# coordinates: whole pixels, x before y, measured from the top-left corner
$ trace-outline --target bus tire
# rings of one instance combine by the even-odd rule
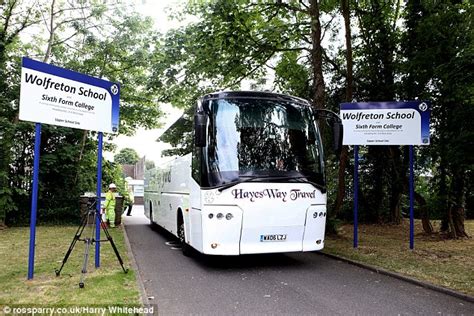
[[[150,206],[149,211],[149,215],[150,225],[153,229],[155,226],[155,224],[153,220],[152,202],[150,200],[149,204]]]
[[[188,257],[192,257],[193,253],[193,250],[191,246],[186,243],[185,233],[184,222],[181,217],[178,221],[178,237],[180,241],[181,245],[182,252],[184,256]]]
[[[184,256],[188,257],[192,257],[193,255],[193,248],[191,246],[186,243],[182,244],[182,252]]]

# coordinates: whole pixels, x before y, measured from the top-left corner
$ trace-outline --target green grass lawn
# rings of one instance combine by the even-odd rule
[[[60,276],[56,278],[55,269],[59,267],[78,227],[70,226],[37,226],[35,265],[35,275],[33,280],[27,280],[29,237],[29,227],[0,229],[0,305],[36,304],[45,306],[102,305],[100,306],[117,305],[141,306],[141,304],[134,271],[130,270],[127,275],[123,272],[109,242],[101,243],[101,267],[97,270],[94,265],[95,247],[91,247],[90,259],[85,280],[85,288],[81,289],[78,287],[84,255],[84,242],[78,241]],[[118,248],[126,267],[131,268],[124,240],[122,228],[109,230]],[[86,227],[83,236],[90,235]],[[100,239],[106,239],[102,231]]]
[[[421,280],[462,292],[474,296],[474,239],[449,240],[442,238],[439,234],[427,235],[423,233],[420,220],[415,222],[415,247],[413,251],[409,250],[409,221],[405,220],[402,225],[359,225],[359,249],[353,249],[352,238],[353,230],[352,225],[343,225],[339,230],[339,236],[326,238],[324,252],[337,255],[360,262],[376,266]],[[474,236],[474,219],[465,222],[467,234]],[[435,231],[439,231],[439,222],[433,222]]]

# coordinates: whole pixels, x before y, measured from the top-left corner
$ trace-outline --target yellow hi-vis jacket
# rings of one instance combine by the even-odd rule
[[[115,197],[114,193],[109,190],[106,194],[105,202],[104,206],[105,210],[110,212],[115,210],[115,203],[116,205]]]
[[[134,203],[134,197],[133,190],[130,190],[128,193],[128,201],[127,201],[129,205],[133,205]]]

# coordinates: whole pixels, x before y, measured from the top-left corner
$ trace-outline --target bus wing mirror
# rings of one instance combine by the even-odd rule
[[[206,115],[200,114],[196,114],[194,117],[194,142],[196,147],[205,147],[206,143]]]
[[[317,109],[315,112],[315,119],[320,119],[322,118],[329,119],[325,122],[331,122],[333,133],[333,147],[336,155],[339,159],[340,154],[342,150],[343,134],[343,125],[341,120],[339,116],[334,112],[329,110],[323,109]]]
[[[341,121],[337,119],[334,119],[333,122],[332,126],[333,130],[333,142],[334,150],[336,154],[338,158],[340,154],[342,149],[343,131],[343,125]]]

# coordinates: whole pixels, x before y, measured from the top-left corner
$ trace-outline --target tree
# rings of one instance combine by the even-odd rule
[[[138,153],[134,149],[130,148],[122,148],[119,153],[114,156],[114,162],[122,165],[127,164],[133,164],[137,163],[140,158],[139,157]]]
[[[350,0],[341,0],[341,6],[340,10],[344,20],[346,56],[346,77],[345,102],[351,102],[353,98],[353,62],[352,43],[351,21]],[[339,160],[338,177],[338,186],[333,211],[333,216],[337,216],[342,207],[345,194],[346,185],[345,180],[346,169],[348,161],[348,146],[343,146]]]
[[[180,118],[171,126],[168,129],[163,135],[159,137],[158,141],[170,144],[172,147],[171,149],[167,149],[162,151],[162,155],[167,156],[177,156],[184,155],[191,152],[193,143],[193,123],[194,107],[188,107]]]
[[[474,116],[474,79],[472,63],[474,55],[474,35],[472,31],[474,11],[472,3],[461,1],[428,2],[414,1],[408,3],[406,15],[407,32],[404,39],[403,52],[408,57],[404,65],[404,93],[409,98],[432,99],[432,123],[434,130],[432,137],[432,145],[422,152],[423,158],[431,161],[435,176],[431,188],[435,193],[436,211],[442,214],[443,223],[441,229],[454,238],[468,236],[464,228],[465,202],[473,193],[466,189],[471,185],[474,162],[472,149],[474,136],[470,123]]]
[[[147,170],[154,169],[155,167],[155,162],[151,160],[146,160],[145,163],[145,170]]]
[[[398,69],[399,57],[396,53],[398,42],[398,32],[397,21],[399,17],[399,1],[361,1],[353,2],[353,9],[358,23],[359,33],[354,48],[354,58],[355,70],[354,77],[358,80],[354,86],[353,97],[359,101],[383,101],[396,99],[396,77]],[[402,188],[402,178],[403,170],[400,146],[368,146],[367,150],[361,148],[361,154],[365,156],[361,166],[361,207],[364,221],[379,222],[388,221],[394,223],[400,223],[401,219],[400,201]],[[370,199],[362,196],[370,194]],[[385,192],[390,192],[389,196]]]
[[[316,96],[316,87],[324,82],[320,65],[322,52],[319,46],[322,36],[319,18],[320,1],[312,0],[310,5],[295,1],[290,4],[282,2],[273,3],[245,1],[238,2],[221,0],[213,2],[191,2],[183,13],[197,16],[200,20],[182,28],[170,31],[164,38],[163,50],[157,51],[153,87],[162,91],[164,100],[181,107],[189,105],[187,96],[193,96],[193,93],[213,89],[237,87],[243,79],[258,79],[266,74],[266,68],[272,59],[278,60],[284,52],[294,52],[302,54],[313,63],[315,72],[311,71],[314,90]],[[323,103],[324,91],[318,88],[318,103]]]
[[[10,168],[12,161],[11,149],[15,144],[15,126],[18,122],[18,115],[15,109],[15,96],[19,94],[18,84],[18,80],[13,79],[12,75],[18,74],[18,66],[14,63],[19,61],[14,52],[18,49],[18,42],[20,34],[26,29],[32,25],[38,23],[38,18],[40,13],[35,4],[20,6],[19,1],[15,0],[0,1],[0,11],[1,15],[0,24],[0,153],[0,227],[4,225],[7,213],[17,210],[17,207],[13,201],[14,195],[18,191],[10,186]]]
[[[192,107],[199,96],[214,90],[238,89],[243,80],[261,81],[267,74],[269,68],[275,68],[276,81],[280,89],[312,100],[314,108],[325,108],[325,90],[323,72],[323,50],[321,45],[325,29],[330,27],[331,19],[326,25],[321,24],[321,13],[333,10],[338,2],[311,0],[308,4],[304,1],[274,2],[236,1],[221,0],[209,2],[200,2],[190,1],[185,10],[177,15],[194,15],[198,20],[178,29],[172,30],[165,35],[160,49],[155,52],[153,81],[149,84],[161,96],[160,100],[182,108]],[[178,140],[181,148],[185,148],[189,137],[166,136]],[[292,76],[292,82],[288,85],[286,78]]]
[[[189,119],[193,113],[191,107],[198,96],[212,90],[238,88],[243,79],[261,83],[270,69],[275,73],[275,90],[311,99],[314,106],[337,109],[340,102],[353,100],[369,101],[403,100],[421,98],[433,99],[433,145],[428,148],[421,148],[417,166],[418,173],[434,170],[436,187],[440,206],[437,212],[445,215],[446,229],[458,236],[463,236],[461,221],[465,200],[472,201],[471,187],[472,153],[472,134],[465,124],[472,115],[472,54],[472,32],[465,32],[472,28],[472,4],[464,1],[433,2],[411,1],[406,4],[398,0],[384,1],[315,1],[279,1],[273,2],[220,0],[211,2],[191,2],[180,15],[190,14],[197,17],[194,23],[166,33],[161,49],[156,51],[154,57],[154,75],[150,87],[156,90],[163,100],[187,109]],[[369,146],[360,149],[361,161],[360,177],[362,221],[400,223],[408,191],[408,147],[392,146]],[[339,173],[333,164],[327,164],[329,176],[339,178],[338,194],[334,209],[341,210],[340,217],[347,218],[350,211],[343,202],[346,187],[351,189],[347,176],[349,151],[346,147],[341,158]],[[191,139],[191,120],[185,120],[181,127],[176,126],[160,138],[176,146],[167,153],[174,154],[188,152]],[[428,219],[428,203],[420,192],[414,194],[426,233],[433,231]],[[335,40],[339,26],[332,22],[340,15],[344,20],[345,46]],[[455,145],[447,145],[454,139]]]
[[[120,4],[108,6],[93,2],[51,2],[47,4],[38,3],[30,10],[39,14],[30,13],[22,0],[5,2],[1,8],[16,15],[15,22],[3,26],[8,37],[15,35],[3,51],[4,61],[0,66],[2,88],[0,92],[0,148],[2,152],[0,159],[0,222],[5,221],[9,224],[19,224],[27,222],[29,211],[29,200],[32,164],[33,124],[18,121],[18,105],[20,66],[20,56],[27,56],[48,61],[56,65],[121,83],[121,118],[120,133],[131,135],[137,127],[155,128],[159,126],[158,121],[161,115],[152,91],[147,89],[150,73],[150,63],[151,43],[156,35],[150,19],[141,17],[128,8]],[[74,218],[76,214],[77,197],[85,191],[95,191],[96,150],[97,146],[96,133],[44,125],[42,133],[40,186],[39,197],[40,221],[61,218]],[[37,28],[46,27],[46,37],[41,37],[42,32],[38,32],[28,43],[22,43],[19,34],[14,27],[21,27],[23,19],[28,19],[26,25],[35,22]],[[119,174],[117,166],[104,162],[104,172],[110,165],[111,175]],[[113,146],[106,142],[105,149],[109,149]],[[114,135],[106,135],[107,140],[113,139]]]

